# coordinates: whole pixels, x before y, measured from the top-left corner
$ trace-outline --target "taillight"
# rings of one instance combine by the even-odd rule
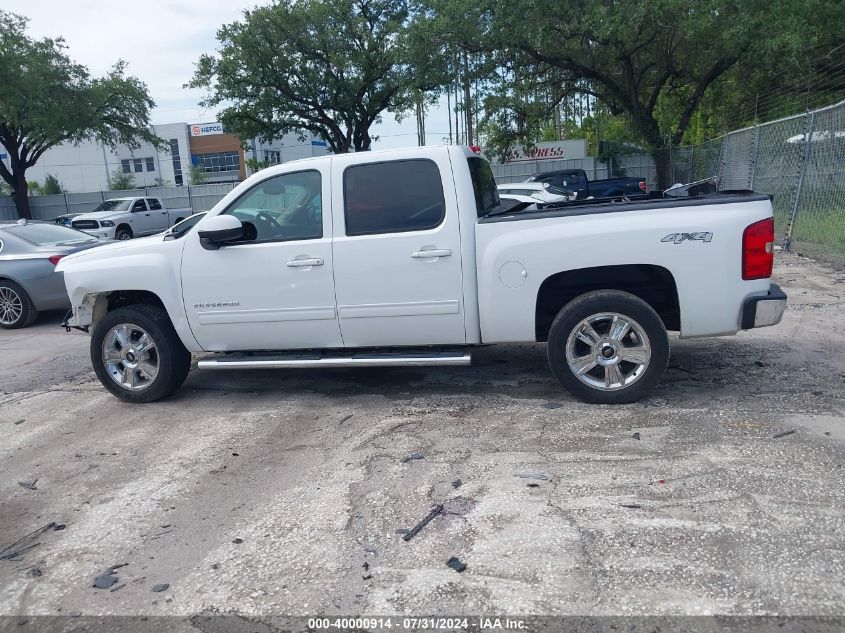
[[[643,192],[647,192],[647,182],[644,180],[639,182],[639,187]]]
[[[471,145],[473,146],[469,146],[469,148],[473,153],[477,154],[481,154],[481,149],[480,147],[476,145]]]
[[[772,273],[774,257],[774,222],[773,217],[753,223],[744,229],[742,244],[743,251],[742,258],[742,279],[747,280],[769,278]]]
[[[49,260],[55,267],[59,262],[64,256],[65,255],[54,255],[48,257]]]

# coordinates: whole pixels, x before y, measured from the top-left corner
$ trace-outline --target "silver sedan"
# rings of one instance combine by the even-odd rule
[[[0,221],[0,328],[9,329],[24,327],[30,324],[41,311],[68,307],[69,303],[62,274],[55,271],[56,264],[64,256],[100,245],[106,242],[81,231],[49,222],[21,221]]]

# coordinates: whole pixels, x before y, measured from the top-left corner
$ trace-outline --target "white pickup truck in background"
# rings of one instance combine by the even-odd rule
[[[104,201],[91,212],[74,217],[70,223],[71,227],[101,238],[123,240],[160,233],[191,215],[192,211],[191,207],[168,210],[162,201],[155,197],[124,197]]]
[[[191,366],[191,352],[217,352],[198,362],[201,369],[470,364],[472,348],[481,344],[546,341],[551,370],[567,390],[590,403],[631,403],[648,393],[661,379],[670,356],[667,330],[679,331],[681,337],[720,336],[780,322],[787,298],[771,280],[774,232],[770,198],[745,192],[678,198],[644,195],[541,205],[500,199],[488,162],[466,147],[446,146],[345,154],[294,161],[260,171],[239,185],[193,226],[177,227],[163,235],[70,255],[59,262],[73,308],[65,325],[91,331],[91,358],[99,379],[111,393],[129,402],[150,402],[167,396],[183,383]]]

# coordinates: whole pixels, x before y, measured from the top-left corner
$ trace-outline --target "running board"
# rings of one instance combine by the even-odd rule
[[[197,365],[199,369],[244,369],[289,368],[332,368],[355,367],[412,366],[466,366],[471,364],[471,354],[463,351],[445,352],[433,352],[416,353],[400,352],[368,353],[355,353],[331,355],[321,353],[301,354],[228,354],[212,358],[200,360]]]

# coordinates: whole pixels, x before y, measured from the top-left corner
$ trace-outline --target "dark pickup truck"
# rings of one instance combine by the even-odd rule
[[[615,197],[613,196],[640,194],[647,192],[647,184],[645,178],[615,178],[590,181],[583,169],[570,169],[537,173],[529,178],[527,182],[547,182],[559,188],[572,191],[577,193],[577,199]]]

